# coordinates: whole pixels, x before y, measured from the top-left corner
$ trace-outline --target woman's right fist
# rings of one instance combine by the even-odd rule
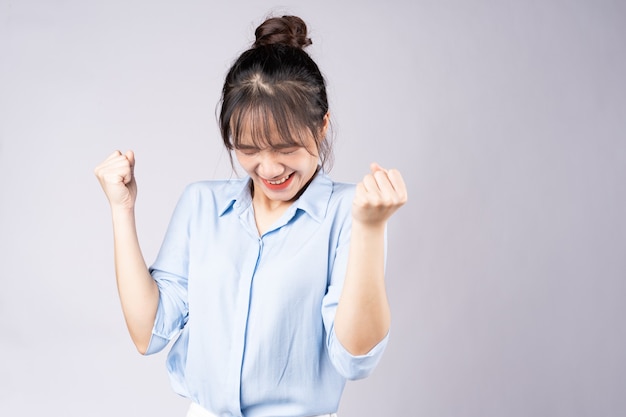
[[[133,152],[129,150],[124,155],[120,151],[116,151],[95,168],[94,172],[100,183],[112,208],[118,208],[133,209],[135,204],[137,189],[134,174],[135,157]]]

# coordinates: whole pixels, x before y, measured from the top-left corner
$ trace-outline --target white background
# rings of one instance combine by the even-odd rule
[[[135,352],[124,325],[114,282],[110,220],[107,204],[92,169],[115,149],[135,149],[139,187],[138,226],[146,261],[154,259],[176,200],[187,182],[231,175],[227,155],[221,147],[214,115],[223,78],[231,62],[251,44],[254,28],[272,11],[301,15],[308,24],[314,44],[309,50],[327,76],[336,136],[336,162],[331,176],[340,181],[358,181],[373,160],[404,172],[411,199],[389,225],[388,285],[393,313],[392,340],[380,365],[370,378],[347,385],[340,417],[385,416],[626,416],[626,3],[606,0],[556,1],[323,1],[270,3],[266,1],[160,1],[0,0],[0,416],[183,416],[188,403],[170,390],[164,365],[165,353],[145,358]]]

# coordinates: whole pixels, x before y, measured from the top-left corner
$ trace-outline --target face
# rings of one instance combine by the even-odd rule
[[[319,157],[313,136],[308,137],[303,146],[277,146],[260,148],[253,143],[249,135],[244,134],[241,139],[239,147],[234,151],[241,167],[246,171],[253,181],[255,200],[271,204],[278,203],[291,202],[298,196],[300,191],[311,179],[317,170]]]

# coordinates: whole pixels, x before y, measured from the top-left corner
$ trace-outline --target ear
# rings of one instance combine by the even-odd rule
[[[326,136],[327,131],[330,125],[330,112],[327,112],[324,117],[323,120],[322,129],[321,134],[322,132],[322,138],[325,138]]]

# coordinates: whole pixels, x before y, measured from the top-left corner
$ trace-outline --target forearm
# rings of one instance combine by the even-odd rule
[[[334,326],[337,337],[341,343],[351,354],[360,355],[368,352],[385,337],[389,330],[390,322],[390,311],[385,288],[384,269],[385,246],[384,242],[385,234],[385,224],[367,225],[358,222],[354,222],[352,227],[349,256],[345,280],[336,313]]]
[[[159,300],[159,291],[155,281],[151,277],[142,254],[137,236],[134,213],[132,209],[112,209],[113,218],[115,269],[119,294],[124,315],[131,338],[139,351],[143,354],[148,348]]]

